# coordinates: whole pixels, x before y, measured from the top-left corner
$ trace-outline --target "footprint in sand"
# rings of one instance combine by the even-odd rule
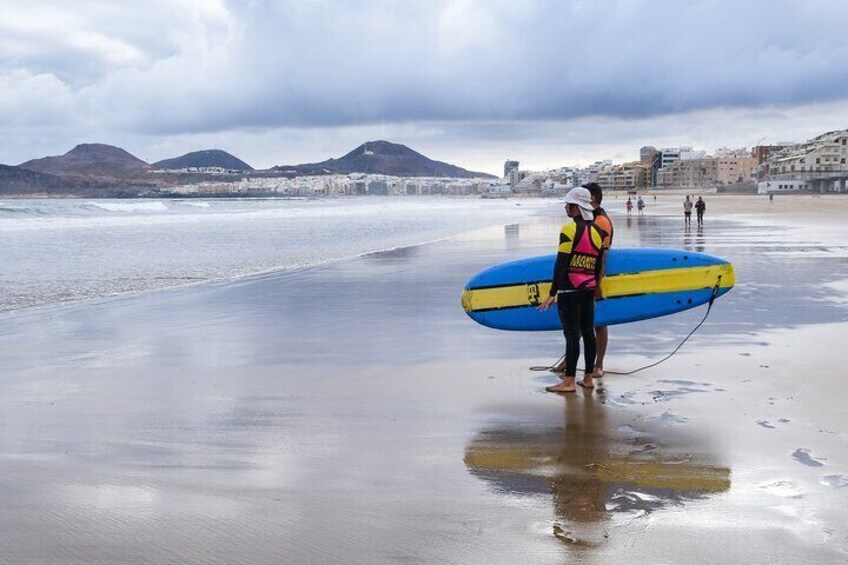
[[[804,494],[794,483],[787,481],[777,481],[770,483],[764,483],[757,486],[759,488],[773,495],[788,498],[801,498]]]
[[[799,448],[792,454],[792,458],[801,463],[808,466],[815,467],[822,467],[824,464],[819,460],[815,458],[810,455],[810,450],[803,448]]]
[[[768,420],[762,419],[755,422],[762,427],[769,429],[776,429],[776,426]],[[776,421],[781,424],[785,424],[790,422],[790,420],[786,418],[781,418]]]
[[[826,486],[837,488],[848,486],[848,476],[841,474],[835,474],[833,475],[825,475],[820,478],[820,483]]]

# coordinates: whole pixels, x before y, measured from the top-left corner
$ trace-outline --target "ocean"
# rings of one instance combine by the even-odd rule
[[[437,197],[368,197],[328,199],[246,199],[118,200],[66,199],[0,201],[0,312],[73,301],[147,291],[282,270],[296,270],[371,253],[443,239],[476,228],[520,221],[555,205],[551,200],[486,200]]]

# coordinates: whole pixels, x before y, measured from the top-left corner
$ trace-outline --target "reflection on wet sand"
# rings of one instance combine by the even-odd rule
[[[661,444],[650,432],[637,430],[630,425],[609,425],[610,407],[595,396],[573,396],[565,397],[565,427],[506,425],[483,430],[466,447],[464,462],[471,473],[494,487],[497,493],[508,495],[552,494],[555,517],[551,533],[572,548],[589,549],[599,546],[609,535],[608,524],[617,515],[625,521],[668,506],[726,491],[730,488],[730,469],[710,462],[710,455],[692,453],[684,440],[664,435],[664,440],[674,444]]]
[[[505,248],[511,251],[520,249],[521,245],[520,236],[520,224],[510,224],[504,226],[504,236],[506,245]]]
[[[703,225],[698,225],[697,228],[696,235],[693,237],[691,225],[685,224],[684,231],[683,247],[687,250],[693,250],[699,252],[703,252],[705,248],[705,241]]]

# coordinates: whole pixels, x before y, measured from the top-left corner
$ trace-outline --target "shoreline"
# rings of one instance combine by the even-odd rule
[[[848,456],[840,341],[848,327],[847,293],[805,278],[787,286],[800,261],[813,273],[829,265],[828,278],[848,281],[848,265],[829,261],[834,251],[808,257],[794,231],[712,218],[698,241],[677,219],[648,210],[641,218],[614,215],[618,245],[697,247],[727,258],[738,267],[738,286],[718,302],[701,330],[669,361],[633,376],[608,376],[604,395],[582,391],[564,397],[543,392],[556,377],[527,370],[563,350],[559,332],[502,333],[475,325],[459,307],[461,285],[486,265],[551,250],[561,217],[553,212],[503,226],[474,230],[426,245],[401,248],[287,274],[273,273],[242,280],[0,317],[4,430],[0,452],[7,504],[0,527],[15,534],[0,544],[0,561],[141,562],[174,560],[249,563],[274,561],[371,563],[412,561],[466,564],[591,562],[647,564],[671,560],[692,563],[783,561],[836,562],[848,552]],[[665,354],[704,314],[699,308],[662,319],[611,327],[607,368],[629,369]],[[816,365],[815,386],[805,385],[809,364]]]
[[[405,231],[395,238],[377,238],[372,244],[364,240],[353,245],[350,253],[342,255],[319,247],[311,248],[305,253],[290,251],[285,241],[252,258],[255,264],[237,265],[238,272],[213,273],[214,277],[190,271],[169,284],[151,283],[145,288],[104,292],[98,291],[99,295],[77,297],[68,292],[61,299],[21,306],[0,305],[0,315],[31,309],[83,303],[94,300],[125,299],[143,295],[147,293],[188,288],[199,285],[237,283],[243,279],[277,273],[286,274],[320,267],[338,261],[354,260],[372,253],[387,253],[399,248],[431,244],[460,235],[468,231],[503,226],[543,213],[547,203],[532,207],[510,208],[513,204],[520,206],[527,201],[520,200],[505,207],[498,202],[488,208],[496,216],[488,220],[481,220],[480,214],[470,220],[471,226],[453,225],[445,221],[436,228],[427,230],[424,225]],[[133,229],[134,222],[161,223],[169,230],[185,230],[192,222],[207,218],[222,218],[230,228],[234,222],[247,221],[238,216],[244,211],[218,211],[207,206],[202,211],[174,214],[175,209],[162,207],[159,211],[103,208],[98,215],[75,215],[67,213],[54,216],[56,222],[74,222],[87,229],[105,217],[125,229]],[[427,211],[428,202],[444,202],[451,213],[461,213],[462,205],[454,210],[443,197],[425,196],[418,200],[414,207],[400,207],[408,212],[417,208]],[[264,212],[273,213],[286,208],[244,208],[267,222],[275,222],[280,225],[288,221],[287,217],[259,217]],[[31,232],[43,228],[37,222],[43,221],[40,212],[31,216],[10,217],[9,222],[20,221],[33,224],[25,227]],[[328,213],[326,224],[335,221],[336,207],[319,207],[305,209],[309,219],[312,213]],[[380,206],[388,205],[392,211],[401,203],[401,199],[373,196],[370,200]],[[246,202],[268,201],[273,202],[305,202],[311,199],[282,197],[271,199],[241,199]],[[110,271],[102,273],[104,282],[111,283],[117,275]],[[202,199],[210,203],[228,203],[239,199]],[[84,207],[91,199],[71,199]],[[330,201],[357,200],[352,197],[326,199]],[[163,203],[184,201],[184,199],[159,199]],[[262,265],[279,259],[285,262],[268,266]],[[187,254],[193,241],[184,241]],[[228,271],[211,265],[207,270]],[[368,212],[370,204],[365,200],[363,211]],[[281,246],[285,251],[279,258]]]

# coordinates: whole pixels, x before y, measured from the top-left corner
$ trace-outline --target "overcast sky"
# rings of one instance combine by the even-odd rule
[[[848,125],[848,0],[161,0],[129,1],[0,0],[0,163],[16,164],[31,158],[64,153],[80,142],[102,142],[120,146],[149,162],[199,149],[222,148],[258,167],[316,161],[340,155],[370,138],[404,143],[429,156],[475,170],[499,173],[506,158],[519,159],[523,167],[539,169],[610,158],[618,162],[637,158],[640,145],[693,145],[701,149],[803,139]]]

